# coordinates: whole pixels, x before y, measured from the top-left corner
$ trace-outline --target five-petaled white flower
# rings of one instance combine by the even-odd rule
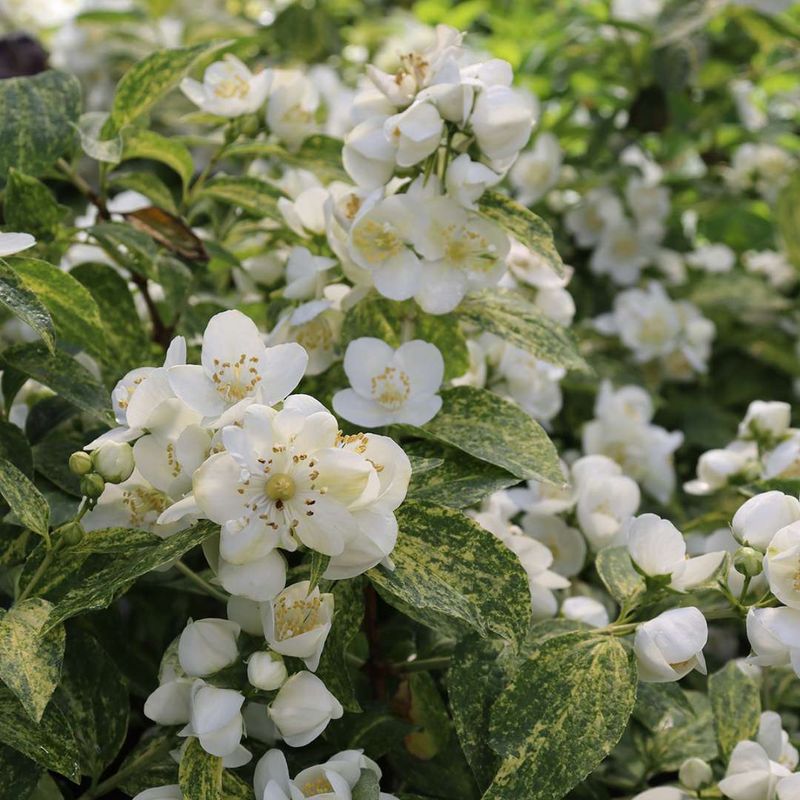
[[[254,74],[237,58],[231,54],[226,54],[223,59],[212,64],[206,69],[202,83],[190,78],[184,78],[181,84],[181,90],[192,102],[204,111],[222,117],[235,117],[256,112],[265,102],[269,93],[273,75],[269,69]]]
[[[433,418],[441,407],[442,401],[438,393],[444,377],[444,360],[437,346],[417,339],[403,344],[396,350],[380,339],[363,337],[349,343],[344,360],[344,368],[352,388],[341,390],[333,398],[334,409],[341,416],[353,423],[373,428],[394,423],[421,425]]]

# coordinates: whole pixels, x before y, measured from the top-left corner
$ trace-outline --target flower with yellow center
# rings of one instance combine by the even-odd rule
[[[356,424],[372,428],[395,423],[422,425],[434,416],[442,405],[438,392],[444,377],[444,363],[441,353],[434,345],[418,340],[405,343],[395,350],[381,340],[364,336],[351,342],[345,354],[344,368],[351,385],[334,396],[333,405],[338,414]]]
[[[303,348],[293,342],[267,348],[255,324],[241,312],[233,310],[220,313],[211,318],[204,332],[201,365],[180,365],[172,367],[168,372],[169,384],[177,397],[217,428],[236,420],[250,403],[261,402],[272,405],[284,399],[302,378],[308,359]]]
[[[272,71],[266,70],[254,74],[237,58],[231,54],[226,54],[223,59],[212,64],[206,69],[202,83],[190,78],[185,78],[181,84],[181,90],[192,102],[204,111],[214,115],[232,118],[247,114],[256,113],[266,100],[272,80]]]
[[[310,591],[310,582],[304,581],[292,585],[283,590],[273,601],[262,604],[261,611],[265,637],[272,650],[282,655],[303,659],[307,668],[313,672],[317,668],[326,639],[330,631],[334,608],[334,596],[329,593],[321,593],[317,587]]]

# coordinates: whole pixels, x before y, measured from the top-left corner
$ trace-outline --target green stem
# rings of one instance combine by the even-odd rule
[[[391,670],[402,673],[409,673],[433,670],[441,670],[449,668],[451,661],[450,655],[417,660],[392,664]]]
[[[20,603],[27,599],[32,593],[51,564],[55,556],[59,551],[63,545],[63,539],[59,539],[45,554],[39,566],[22,592],[17,599],[15,603]]]
[[[100,783],[88,789],[78,800],[94,800],[107,794],[130,776],[141,771],[143,766],[159,757],[169,750],[172,745],[168,740],[163,746],[142,754],[141,756],[135,759],[116,773]]]
[[[228,602],[228,596],[216,589],[207,581],[178,559],[174,565],[183,575],[210,596],[224,603]]]

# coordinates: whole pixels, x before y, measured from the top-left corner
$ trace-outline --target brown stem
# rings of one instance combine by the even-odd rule
[[[61,171],[72,183],[97,209],[99,218],[107,222],[111,217],[105,202],[101,196],[73,169],[65,159],[61,158],[55,164]]]
[[[173,332],[172,327],[165,324],[162,319],[159,310],[149,292],[147,278],[134,272],[131,272],[131,281],[139,290],[143,298],[148,311],[152,326],[152,337],[153,341],[165,348],[169,345]]]
[[[368,584],[364,588],[365,606],[365,629],[369,647],[369,655],[366,665],[374,698],[380,700],[384,699],[386,695],[386,668],[383,661],[378,624],[378,598],[374,587]]]

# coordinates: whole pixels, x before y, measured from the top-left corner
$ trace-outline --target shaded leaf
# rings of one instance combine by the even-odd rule
[[[0,492],[22,524],[41,536],[47,539],[49,528],[50,509],[46,501],[34,484],[13,464],[6,459],[0,457]]]

